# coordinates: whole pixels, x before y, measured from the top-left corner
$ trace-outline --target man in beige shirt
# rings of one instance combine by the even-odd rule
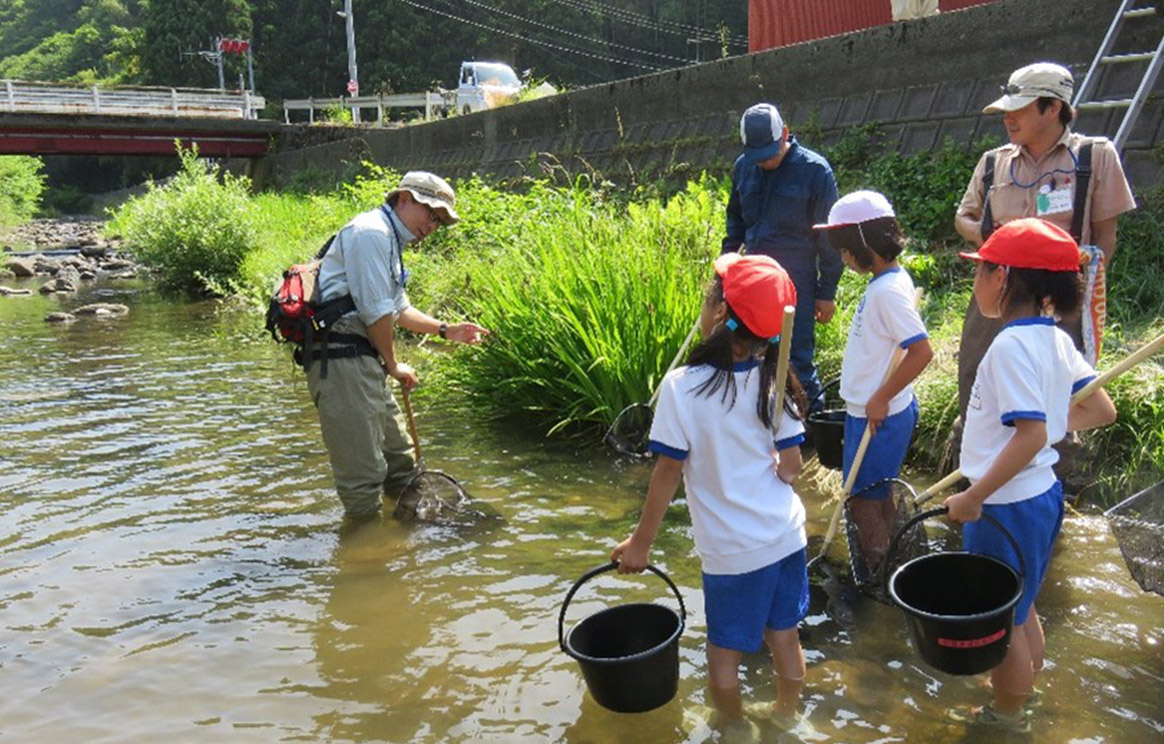
[[[1051,63],[1035,63],[1013,72],[1002,96],[984,109],[984,113],[1001,112],[1010,143],[986,152],[979,161],[955,216],[955,227],[960,234],[977,247],[996,227],[1017,218],[1040,217],[1072,233],[1081,246],[1095,246],[1096,262],[1110,263],[1116,246],[1116,224],[1119,215],[1136,207],[1115,146],[1106,138],[1084,136],[1071,131],[1073,79],[1067,68]],[[1000,321],[983,318],[972,297],[963,326],[959,360],[959,412],[963,417],[979,363],[1001,326]],[[1081,315],[1063,319],[1061,325],[1083,349],[1083,319]],[[1102,274],[1100,270],[1091,294],[1103,297]],[[1076,197],[1076,181],[1087,180],[1086,191]],[[1081,201],[1083,214],[1076,214]]]

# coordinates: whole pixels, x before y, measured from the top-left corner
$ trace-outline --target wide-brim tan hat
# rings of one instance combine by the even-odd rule
[[[460,218],[455,209],[455,203],[456,199],[454,190],[444,179],[432,173],[423,171],[410,171],[405,174],[395,189],[388,192],[386,199],[398,194],[402,191],[407,191],[418,201],[443,213],[442,222],[447,225],[455,224]]]
[[[983,113],[1003,113],[1018,110],[1043,97],[1054,98],[1070,104],[1073,93],[1073,77],[1069,70],[1061,65],[1046,62],[1030,64],[1017,70],[1010,76],[1007,86],[1001,86],[1004,95],[984,108]]]

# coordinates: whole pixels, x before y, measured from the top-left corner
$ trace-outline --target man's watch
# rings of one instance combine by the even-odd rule
[[[443,339],[447,339],[448,324],[444,322],[440,323],[438,332],[440,337]]]

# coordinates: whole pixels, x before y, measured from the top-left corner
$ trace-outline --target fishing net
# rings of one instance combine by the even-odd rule
[[[1164,481],[1140,492],[1108,510],[1106,514],[1110,527],[1117,540],[1125,562],[1132,576],[1142,589],[1164,596]]]
[[[885,587],[888,576],[902,564],[922,554],[926,546],[925,534],[920,522],[911,527],[899,540],[897,550],[887,563],[886,557],[891,541],[919,511],[915,503],[916,494],[909,484],[897,477],[875,482],[847,499],[844,505],[844,513],[852,579],[855,585],[864,592],[881,601],[887,601]],[[881,495],[885,498],[867,498]]]
[[[442,472],[422,469],[405,488],[398,499],[393,515],[397,519],[403,521],[438,522],[454,522],[479,515],[471,499],[457,480]]]
[[[653,409],[647,404],[637,403],[626,407],[620,412],[606,432],[605,441],[613,449],[620,454],[629,456],[644,457],[648,454],[649,435],[653,419]]]

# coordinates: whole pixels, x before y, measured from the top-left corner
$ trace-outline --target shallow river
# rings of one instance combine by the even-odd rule
[[[605,560],[611,546],[633,526],[650,471],[645,465],[621,463],[601,449],[551,443],[474,420],[472,410],[439,393],[417,399],[419,426],[430,466],[453,473],[502,516],[502,522],[465,528],[379,524],[344,535],[306,389],[283,350],[238,324],[243,316],[219,315],[212,304],[166,302],[137,284],[62,299],[0,298],[0,573],[0,742],[700,742],[714,739],[698,713],[705,702],[704,625],[698,565],[682,509],[673,507],[654,557],[682,588],[690,616],[681,644],[681,686],[676,700],[649,714],[607,713],[588,696],[576,663],[557,649],[557,611],[574,578]],[[1066,521],[1061,548],[1041,598],[1050,658],[1031,740],[1051,742],[1143,742],[1164,740],[1164,598],[1143,594],[1132,582],[1102,518],[1076,515]],[[946,719],[948,707],[985,700],[978,681],[927,670],[910,648],[899,611],[871,603],[858,606],[856,627],[847,632],[829,618],[818,590],[802,634],[809,661],[805,707],[820,742],[967,742],[999,739]],[[584,588],[570,608],[569,623],[620,600],[650,598],[674,606],[658,578],[606,575]],[[128,318],[53,326],[41,321],[47,311],[97,300],[124,302],[133,308]],[[751,700],[774,694],[764,657],[748,658],[744,690]],[[802,488],[817,541],[828,518],[821,494]],[[770,730],[765,741],[791,740]]]

